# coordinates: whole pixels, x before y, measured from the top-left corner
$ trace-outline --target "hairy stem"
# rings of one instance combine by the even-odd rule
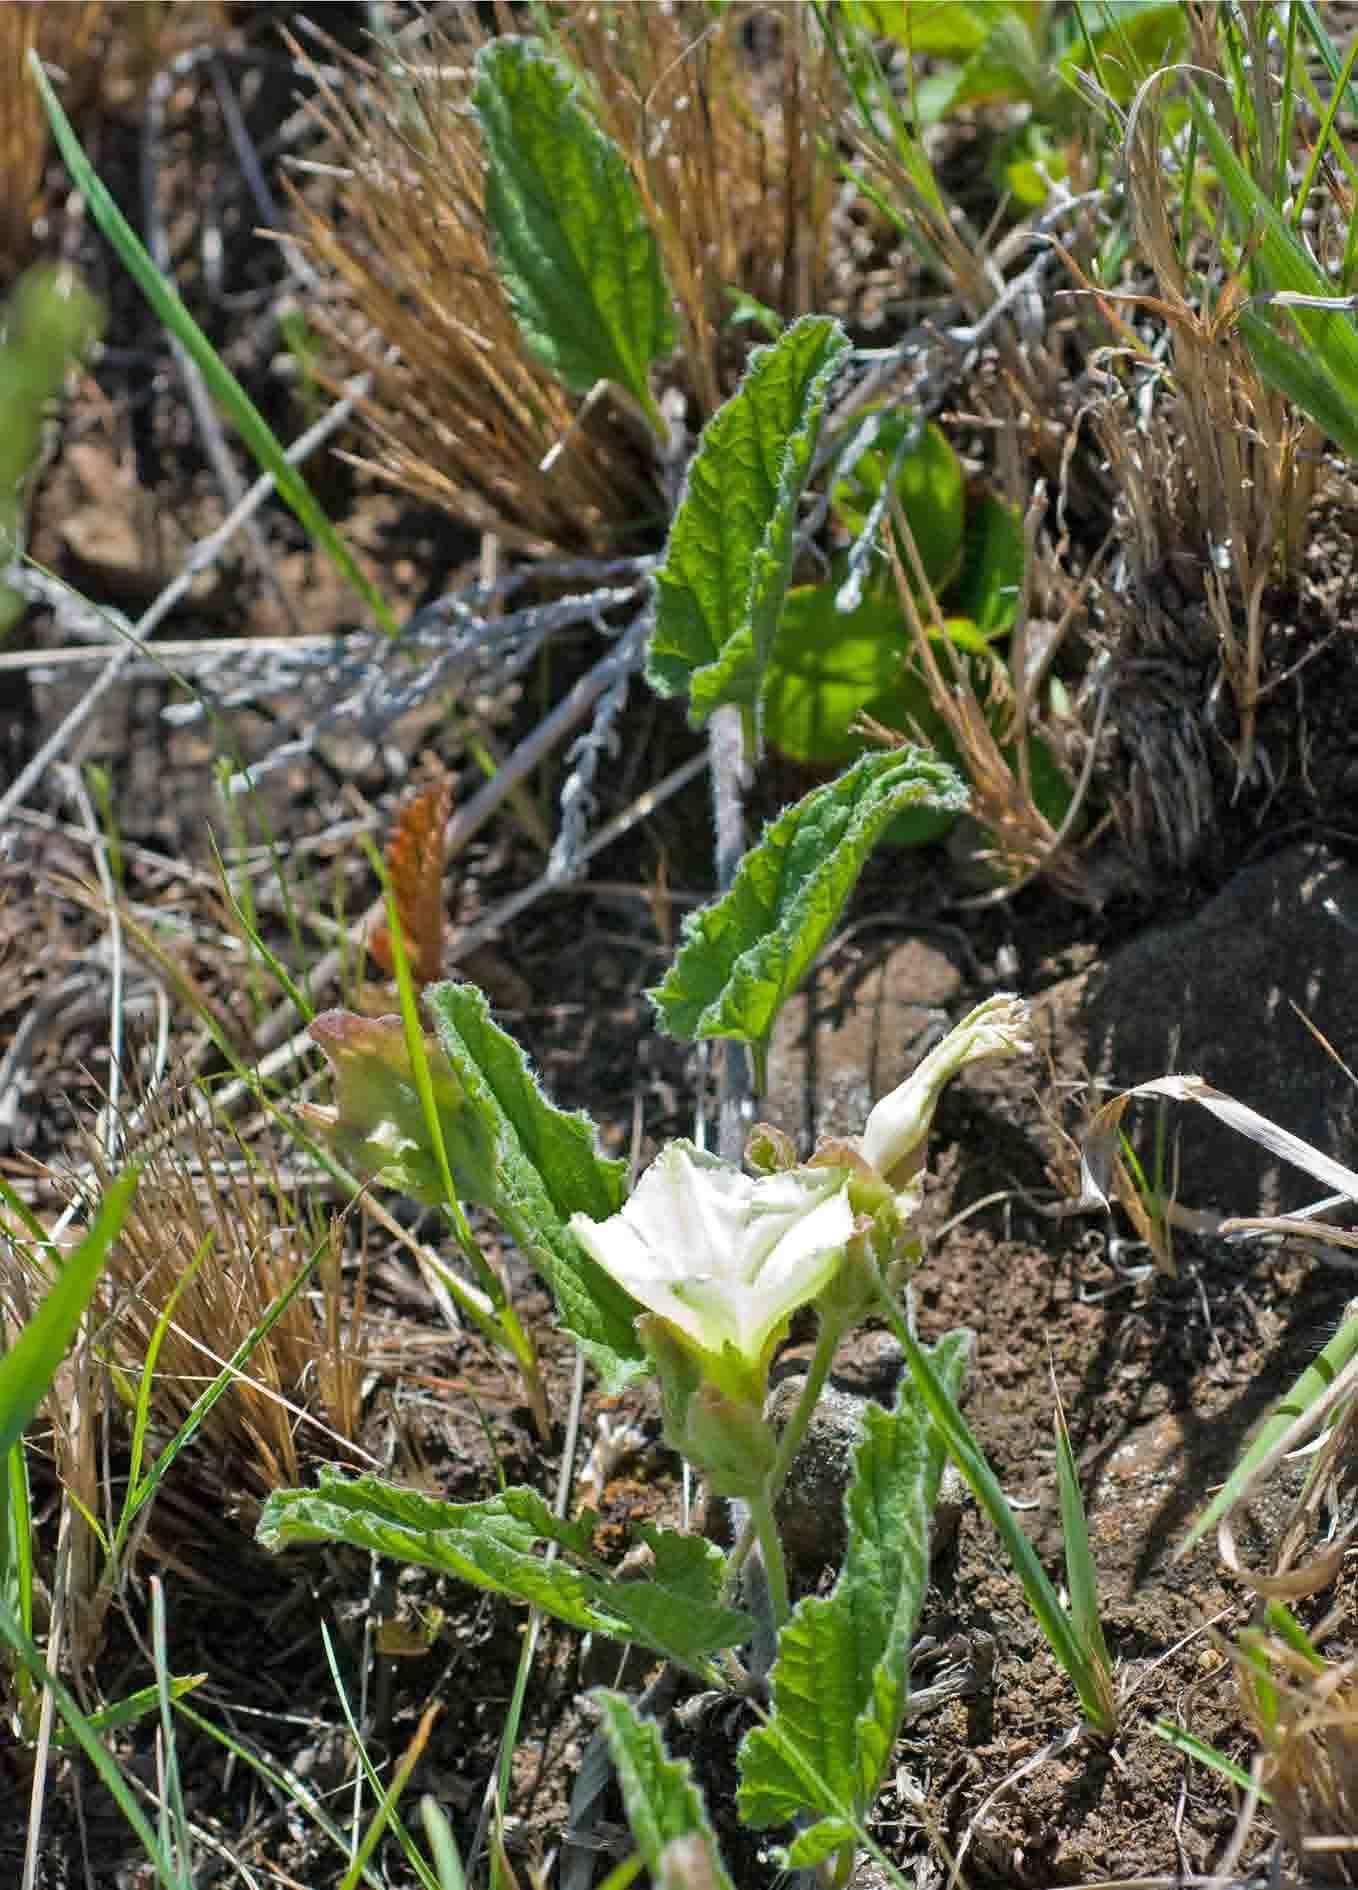
[[[776,1504],[826,1382],[844,1327],[821,1316],[816,1346],[799,1399],[782,1433],[767,1485],[770,1506]],[[728,1559],[723,1584],[723,1598],[728,1599],[734,1592],[740,1573],[757,1537],[756,1521],[752,1507]]]

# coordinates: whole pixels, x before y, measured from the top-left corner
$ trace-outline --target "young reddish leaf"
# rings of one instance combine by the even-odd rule
[[[444,918],[443,881],[446,862],[444,837],[452,805],[451,785],[444,778],[424,788],[401,807],[387,851],[387,864],[412,978],[419,989],[441,977]],[[378,922],[369,938],[368,951],[390,978],[395,976],[391,939],[385,922]]]

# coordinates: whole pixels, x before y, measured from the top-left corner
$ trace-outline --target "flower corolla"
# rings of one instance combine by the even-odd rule
[[[920,1063],[907,1080],[875,1104],[855,1145],[863,1160],[897,1191],[905,1191],[923,1165],[927,1139],[941,1091],[952,1076],[966,1064],[988,1057],[1031,1053],[1031,1046],[1024,1034],[1029,1020],[1024,1002],[1009,994],[997,994],[973,1009]]]
[[[835,1166],[800,1167],[754,1177],[681,1139],[663,1149],[619,1213],[600,1223],[576,1213],[570,1226],[586,1251],[643,1307],[663,1323],[667,1335],[695,1360],[701,1377],[734,1398],[760,1402],[772,1354],[794,1312],[817,1296],[839,1268],[856,1223],[843,1169]]]

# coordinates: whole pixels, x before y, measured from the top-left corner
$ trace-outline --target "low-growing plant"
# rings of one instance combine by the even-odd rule
[[[536,551],[641,544],[664,529],[675,469],[651,371],[662,363],[709,417],[735,382],[748,345],[728,320],[730,295],[743,293],[783,321],[824,305],[832,176],[816,141],[826,57],[809,43],[796,8],[767,25],[781,36],[775,138],[748,106],[740,19],[688,5],[661,8],[608,4],[540,10],[543,40],[485,39],[470,14],[431,29],[413,56],[390,46],[375,67],[344,59],[345,88],[318,75],[317,125],[339,173],[334,208],[294,191],[301,240],[322,269],[329,293],[311,313],[329,348],[334,383],[364,368],[373,382],[358,404],[375,444],[368,461],[379,474],[518,548]]]
[[[924,128],[967,108],[1005,106],[1016,109],[1021,122],[998,140],[990,163],[995,180],[1023,210],[1046,204],[1052,179],[1069,176],[1068,145],[1089,116],[1089,101],[1079,81],[1092,77],[1107,96],[1125,106],[1144,77],[1170,60],[1184,38],[1184,15],[1179,0],[1150,0],[1129,7],[1104,0],[1080,0],[1063,10],[1036,0],[962,0],[942,7],[930,0],[853,0],[844,10],[855,27],[892,38],[911,56],[928,55],[934,68],[923,78],[911,74],[906,106],[915,123]]]
[[[593,1514],[566,1523],[528,1486],[465,1505],[326,1471],[316,1489],[275,1493],[266,1504],[259,1535],[273,1549],[332,1539],[428,1566],[666,1657],[707,1684],[748,1691],[760,1678],[738,1656],[764,1607],[777,1651],[768,1676],[772,1706],[741,1746],[740,1815],[756,1829],[803,1821],[787,1862],[803,1866],[839,1853],[843,1870],[862,1836],[908,1702],[909,1643],[927,1579],[928,1526],[945,1455],[950,1451],[998,1524],[1093,1727],[1109,1729],[1113,1705],[1073,1467],[1061,1484],[1071,1561],[1072,1613],[1057,1600],[956,1408],[968,1342],[956,1333],[925,1354],[901,1319],[897,1297],[921,1256],[916,1226],[927,1135],[938,1096],[951,1074],[974,1059],[1021,1051],[1024,1011],[1010,998],[992,998],[967,1017],[901,1087],[875,1105],[860,1138],[823,1142],[804,1164],[776,1129],[757,1130],[749,1151],[754,1174],[678,1140],[664,1149],[627,1200],[606,1216],[564,1207],[607,1173],[587,1151],[587,1124],[552,1112],[472,990],[444,984],[427,993],[439,1040],[442,1132],[461,1187],[493,1202],[553,1282],[560,1316],[610,1384],[646,1369],[658,1378],[666,1440],[715,1492],[743,1506],[749,1524],[728,1558],[702,1538],[644,1527],[648,1574],[618,1581],[596,1555]],[[792,1604],[774,1506],[841,1339],[867,1313],[882,1307],[900,1334],[909,1366],[893,1412],[869,1410],[847,1501],[848,1549],[834,1592]],[[383,1150],[383,1177],[419,1191],[438,1163],[412,1112],[392,1110],[393,1078],[406,1046],[394,1029],[371,1040],[346,1019],[340,1108],[330,1132],[348,1159]],[[769,1365],[794,1311],[813,1306],[819,1335],[802,1400],[780,1438],[764,1420]],[[739,1584],[741,1564],[757,1545],[768,1596]],[[722,964],[710,929],[690,938],[688,956]],[[557,1560],[539,1559],[541,1544],[556,1544]]]

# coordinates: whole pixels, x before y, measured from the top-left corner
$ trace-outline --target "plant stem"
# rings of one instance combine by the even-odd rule
[[[828,1376],[843,1330],[843,1325],[821,1315],[816,1346],[799,1399],[782,1433],[767,1483],[769,1504],[775,1504],[788,1475]],[[751,1513],[731,1552],[723,1581],[723,1598],[728,1598],[734,1591],[739,1574],[756,1539],[757,1525],[752,1505]]]
[[[744,726],[740,709],[725,704],[713,713],[709,722],[709,747],[715,835],[715,863],[718,891],[729,891],[745,849],[744,790],[748,780]],[[748,1059],[743,1041],[727,1041],[718,1046],[718,1152],[723,1161],[740,1163],[753,1112]]]
[[[768,1584],[770,1608],[775,1635],[791,1614],[785,1560],[774,1517],[770,1483],[757,1499],[750,1501],[751,1523],[760,1545]]]

